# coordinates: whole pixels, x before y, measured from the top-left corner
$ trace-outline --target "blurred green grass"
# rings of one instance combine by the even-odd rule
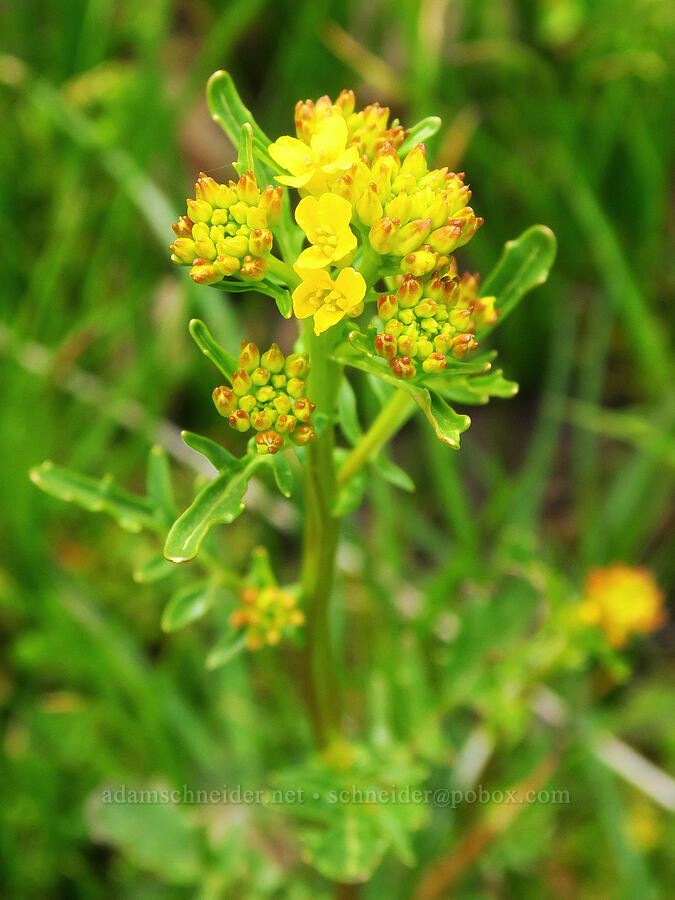
[[[0,437],[2,441],[0,595],[4,648],[0,684],[5,730],[3,796],[5,883],[14,896],[155,896],[153,883],[92,845],[82,813],[83,800],[102,780],[124,771],[188,782],[191,777],[250,780],[304,739],[302,732],[287,739],[270,723],[294,720],[290,696],[275,718],[241,667],[205,680],[199,633],[159,638],[162,593],[126,579],[126,561],[150,555],[141,541],[39,494],[27,479],[28,468],[48,457],[92,475],[109,471],[132,487],[140,485],[154,419],[213,434],[209,379],[186,334],[189,316],[201,315],[224,342],[234,346],[243,330],[261,342],[289,325],[259,320],[260,300],[250,295],[233,305],[217,293],[196,289],[166,262],[171,223],[199,169],[226,174],[232,151],[206,112],[203,85],[214,68],[228,68],[268,134],[289,132],[295,100],[353,87],[363,103],[379,98],[408,124],[429,113],[443,116],[444,126],[431,148],[438,164],[466,170],[484,226],[461,259],[468,269],[488,271],[505,242],[536,220],[552,227],[559,241],[559,257],[548,285],[525,302],[497,337],[504,370],[522,384],[518,399],[477,410],[462,454],[449,455],[414,422],[405,431],[394,456],[415,475],[419,493],[410,499],[373,480],[370,515],[351,523],[344,540],[369,575],[350,588],[356,614],[369,620],[367,595],[382,614],[395,615],[388,586],[401,576],[426,593],[428,623],[506,538],[534,543],[541,558],[578,584],[587,567],[618,559],[648,565],[664,587],[672,583],[673,388],[669,334],[673,279],[668,253],[671,167],[675,12],[665,0],[575,0],[348,2],[83,2],[44,4],[33,0],[1,11],[0,110],[6,134],[0,145],[0,202],[5,214],[0,362]],[[565,896],[565,878],[591,894],[615,889],[616,869],[636,891],[646,884],[633,842],[612,834],[616,818],[639,802],[582,761],[571,764],[582,796],[575,811],[545,812],[549,837],[528,862],[509,854],[488,866],[507,893],[524,893],[529,864],[547,863],[532,896]],[[632,711],[666,701],[668,630],[660,643],[641,650],[636,681],[606,697],[600,715],[612,728],[630,730]],[[292,567],[292,545],[255,517],[233,529],[229,552],[238,561],[261,539]],[[675,754],[673,727],[640,716],[645,753],[667,767]],[[93,374],[109,395],[94,406],[72,394],[79,370]],[[372,650],[387,671],[393,642],[409,640],[405,619]],[[651,880],[668,883],[663,836],[650,850]],[[119,409],[134,400],[146,411],[134,428],[121,427]],[[585,804],[604,810],[610,826],[589,822]],[[366,383],[357,380],[362,411],[374,405]],[[394,896],[385,873],[371,896]],[[600,845],[611,861],[601,863],[588,847]],[[186,490],[194,474],[182,466],[178,476]],[[342,681],[358,696],[359,685],[346,671]],[[361,662],[369,657],[364,643],[351,650]]]

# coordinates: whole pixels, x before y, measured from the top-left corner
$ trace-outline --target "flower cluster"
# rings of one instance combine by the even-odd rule
[[[459,279],[454,259],[436,253],[427,245],[415,253],[409,255],[402,261],[401,268],[405,273],[395,294],[382,294],[378,300],[378,311],[384,330],[375,336],[375,351],[388,362],[393,373],[402,378],[412,378],[417,372],[417,365],[421,364],[423,371],[428,374],[441,372],[446,367],[449,354],[459,359],[478,346],[475,336],[476,329],[496,322],[497,314],[494,309],[495,297],[477,298],[478,277],[467,274]]]
[[[233,627],[245,629],[246,643],[249,650],[257,650],[267,645],[276,646],[284,636],[290,636],[298,627],[303,625],[305,621],[304,613],[297,606],[296,597],[288,591],[271,586],[260,588],[250,587],[243,589],[240,595],[241,603],[230,615],[230,623]]]
[[[588,625],[599,627],[606,635],[610,645],[618,648],[624,646],[631,635],[649,633],[661,625],[665,617],[663,607],[664,596],[649,570],[617,563],[605,568],[597,568],[588,573],[585,584],[583,600],[578,611],[581,621]]]
[[[242,341],[236,372],[232,373],[231,388],[219,385],[213,392],[213,401],[219,413],[226,418],[233,429],[243,433],[252,428],[256,431],[255,442],[259,454],[274,454],[282,447],[286,436],[290,437],[296,445],[304,445],[316,437],[310,417],[315,407],[305,396],[305,380],[309,372],[308,354],[292,354],[285,357],[275,342],[262,356],[254,343]]]
[[[230,181],[228,185],[220,184],[204,173],[200,174],[195,186],[195,199],[187,199],[187,215],[181,217],[172,227],[177,237],[171,245],[172,261],[178,265],[191,265],[190,274],[194,281],[201,284],[214,284],[226,277],[236,275],[245,281],[260,281],[268,271],[267,258],[272,250],[273,236],[270,228],[279,223],[283,190],[269,185],[261,193],[253,171],[247,171],[236,182]]]

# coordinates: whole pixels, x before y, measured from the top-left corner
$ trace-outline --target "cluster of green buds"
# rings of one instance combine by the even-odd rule
[[[378,300],[378,311],[384,330],[375,336],[375,349],[380,356],[389,361],[390,368],[396,376],[407,379],[414,377],[420,364],[424,373],[430,374],[442,372],[447,367],[448,355],[459,359],[479,346],[475,338],[476,330],[493,324],[497,316],[494,306],[495,297],[477,298],[478,278],[467,273],[460,280],[454,259],[434,253],[430,246],[426,246],[402,260],[403,277],[395,294],[382,294]]]
[[[355,146],[360,154],[372,159],[379,149],[388,143],[396,148],[402,143],[408,132],[397,120],[389,123],[390,109],[377,103],[370,104],[361,110],[355,112],[355,96],[353,90],[342,90],[334,103],[327,94],[319,98],[315,103],[311,100],[299,101],[295,107],[295,125],[298,138],[308,144],[316,130],[318,123],[329,117],[339,115],[345,119],[348,130],[347,146]]]
[[[257,433],[254,440],[259,454],[273,454],[280,450],[287,435],[296,445],[305,445],[316,437],[310,418],[315,406],[305,395],[305,380],[309,372],[309,358],[307,353],[293,354],[285,357],[275,342],[262,356],[254,343],[242,341],[237,368],[232,374],[231,387],[219,386],[213,392],[213,401],[219,413],[228,420],[230,426],[243,434],[253,428]]]
[[[339,177],[332,186],[332,190],[351,201],[357,217],[369,230],[368,241],[376,253],[401,258],[426,245],[439,254],[449,254],[469,241],[483,221],[467,204],[472,192],[464,182],[464,173],[449,172],[447,168],[427,170],[425,145],[419,144],[401,160],[392,142],[385,142],[376,153],[370,166],[363,159],[347,173]]]
[[[231,181],[226,186],[201,172],[195,186],[195,199],[187,199],[187,214],[172,225],[176,238],[170,247],[172,261],[177,264],[191,266],[190,275],[198,284],[214,284],[229,276],[236,276],[247,281],[260,281],[268,271],[267,258],[272,250],[273,236],[270,229],[280,222],[283,188],[270,186],[261,191],[252,170],[243,174],[237,182]]]
[[[276,646],[284,636],[290,636],[298,627],[303,625],[305,621],[304,613],[297,606],[296,597],[290,592],[274,586],[260,588],[248,587],[243,589],[240,595],[241,605],[231,613],[229,621],[233,627],[245,629],[246,643],[249,650],[257,650],[267,645]]]

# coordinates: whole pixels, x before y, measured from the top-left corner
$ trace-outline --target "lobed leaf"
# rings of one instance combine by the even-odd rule
[[[244,460],[238,458],[233,455],[218,443],[205,436],[199,434],[183,430],[181,434],[183,441],[192,449],[204,456],[219,472],[232,471],[243,466],[245,464]]]

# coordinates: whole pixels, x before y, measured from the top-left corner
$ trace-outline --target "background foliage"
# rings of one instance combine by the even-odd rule
[[[119,531],[111,520],[66,507],[33,489],[26,471],[46,457],[142,490],[148,446],[157,441],[179,458],[175,476],[184,501],[195,477],[174,424],[229,441],[210,404],[212,382],[187,333],[186,320],[197,315],[232,349],[243,333],[266,346],[273,337],[290,344],[293,327],[251,293],[233,303],[217,291],[198,289],[168,263],[170,228],[199,168],[224,179],[234,153],[206,110],[203,85],[214,68],[228,68],[268,135],[290,131],[294,101],[354,86],[359,100],[389,103],[406,124],[435,113],[445,122],[432,147],[437,164],[466,169],[485,225],[460,258],[468,269],[488,272],[505,242],[536,220],[555,230],[560,252],[548,284],[528,298],[499,333],[500,363],[522,387],[518,398],[477,409],[460,454],[451,454],[416,420],[406,427],[393,454],[418,484],[415,495],[397,491],[373,474],[366,511],[349,520],[340,553],[340,587],[349,618],[348,665],[338,675],[354,713],[347,726],[356,739],[388,732],[426,763],[431,786],[458,784],[461,750],[472,736],[488,749],[482,781],[500,788],[523,780],[558,738],[531,711],[529,689],[543,679],[530,626],[538,595],[574,597],[588,568],[617,559],[650,567],[665,588],[672,579],[673,396],[668,337],[673,278],[667,258],[675,13],[665,0],[447,0],[351,2],[270,0],[31,3],[4,7],[0,64],[0,196],[5,217],[0,355],[1,518],[0,573],[2,748],[2,854],[7,894],[20,897],[189,896],[206,858],[212,895],[318,897],[325,888],[286,839],[283,811],[214,807],[187,810],[185,819],[160,806],[120,823],[94,799],[102,782],[265,786],[272,772],[294,764],[310,744],[290,681],[273,653],[204,673],[205,626],[161,636],[158,623],[168,596],[163,583],[135,584],[128,573],[154,553],[150,538]],[[656,896],[674,876],[665,852],[673,827],[663,808],[597,761],[597,735],[609,728],[662,768],[673,767],[675,732],[667,715],[669,626],[618,660],[545,676],[573,710],[551,785],[571,790],[572,804],[528,806],[462,875],[461,896]],[[249,514],[220,535],[222,556],[241,568],[257,543],[268,545],[281,577],[293,578],[297,550],[290,536],[298,512],[259,485]],[[413,839],[418,866],[460,846],[463,833],[481,824],[480,808],[431,809],[431,823]],[[387,857],[368,889],[368,897],[412,896],[420,872]],[[376,407],[366,379],[357,382],[360,415]]]

